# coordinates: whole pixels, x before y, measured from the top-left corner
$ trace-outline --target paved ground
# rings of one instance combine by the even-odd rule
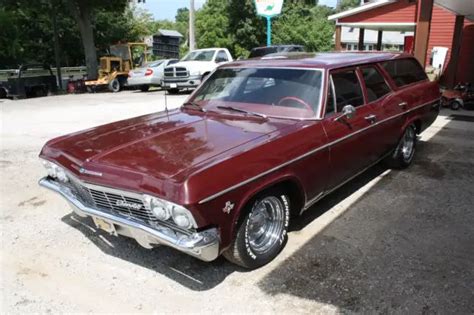
[[[66,203],[57,196],[37,186],[36,181],[45,173],[36,158],[41,146],[52,137],[107,122],[162,110],[164,98],[161,92],[123,92],[116,94],[74,95],[43,98],[12,102],[0,100],[1,114],[1,199],[0,203],[1,245],[1,307],[4,313],[47,312],[216,312],[335,313],[339,312],[454,313],[474,313],[474,129],[473,114],[465,111],[455,112],[445,110],[432,127],[421,137],[414,165],[406,171],[389,171],[378,165],[357,178],[306,212],[304,216],[293,223],[287,247],[274,262],[256,271],[248,272],[233,266],[222,259],[209,263],[204,263],[170,249],[161,247],[150,251],[142,248],[132,240],[112,237],[96,231],[90,221],[73,217]],[[169,107],[178,106],[187,95],[168,97]],[[469,115],[468,121],[453,120],[452,114]]]

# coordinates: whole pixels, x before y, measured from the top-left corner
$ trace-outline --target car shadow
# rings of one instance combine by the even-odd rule
[[[142,247],[133,239],[125,237],[115,237],[101,230],[97,229],[91,218],[83,218],[72,213],[62,217],[61,221],[78,230],[103,252],[108,255],[115,257],[154,271],[165,276],[182,285],[194,291],[205,291],[213,288],[220,283],[230,274],[236,271],[245,272],[245,270],[228,262],[222,257],[210,262],[205,262],[165,246],[159,246],[150,250]]]
[[[283,294],[335,306],[342,312],[381,313],[473,313],[474,271],[474,242],[474,213],[471,208],[474,203],[474,161],[470,157],[474,156],[474,148],[469,145],[474,137],[474,129],[464,129],[466,125],[457,125],[451,121],[428,141],[419,141],[413,165],[402,171],[392,171],[383,177],[358,199],[351,203],[345,211],[317,234],[311,235],[305,228],[307,224],[336,204],[379,173],[376,166],[312,207],[300,220],[301,233],[309,233],[306,242],[259,281],[257,286],[266,293],[275,296]]]

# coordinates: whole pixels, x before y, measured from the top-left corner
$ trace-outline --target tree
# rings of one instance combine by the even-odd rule
[[[339,12],[351,9],[352,8],[354,8],[360,5],[360,0],[343,0],[338,4],[340,5],[336,8],[337,12]]]
[[[309,51],[327,51],[332,49],[332,37],[334,33],[334,25],[326,19],[331,12],[327,7],[321,6],[317,6],[310,4],[306,4],[302,2],[287,3],[283,9],[282,13],[278,18],[274,19],[273,28],[273,42],[276,44],[299,44],[304,46]]]
[[[228,0],[208,0],[201,9],[196,12],[196,22],[197,46],[201,48],[204,47],[232,47],[233,42],[229,27],[229,20],[227,12],[228,10]]]
[[[123,12],[128,4],[128,0],[64,0],[71,14],[74,18],[78,26],[82,41],[87,69],[88,78],[92,79],[97,77],[97,56],[94,35],[94,15],[96,11],[101,9],[110,11],[111,12]]]
[[[241,56],[246,56],[251,49],[262,45],[265,43],[266,33],[266,23],[264,18],[257,16],[255,7],[254,0],[229,0],[228,10],[229,22],[229,30],[233,37],[233,44],[232,51],[236,57]]]

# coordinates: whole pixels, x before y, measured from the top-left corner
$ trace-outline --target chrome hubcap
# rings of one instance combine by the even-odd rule
[[[248,239],[251,249],[258,254],[263,254],[273,247],[274,244],[279,240],[284,228],[284,208],[283,204],[279,198],[273,196],[269,196],[259,201],[254,207],[249,217],[248,226]]]
[[[404,160],[410,160],[413,154],[415,139],[415,132],[413,128],[408,128],[404,136],[401,149]]]

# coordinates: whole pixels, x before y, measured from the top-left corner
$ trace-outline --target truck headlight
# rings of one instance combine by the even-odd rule
[[[46,160],[42,160],[42,163],[46,170],[49,177],[56,178],[62,182],[68,182],[68,177],[66,171],[61,167],[51,162]]]
[[[195,71],[190,71],[190,76],[198,76],[202,75],[201,71],[199,70]]]
[[[185,229],[189,229],[193,227],[197,227],[194,218],[189,210],[181,206],[149,195],[144,195],[143,198],[145,207],[151,210],[158,220],[165,221],[172,219],[173,222],[178,226]]]

